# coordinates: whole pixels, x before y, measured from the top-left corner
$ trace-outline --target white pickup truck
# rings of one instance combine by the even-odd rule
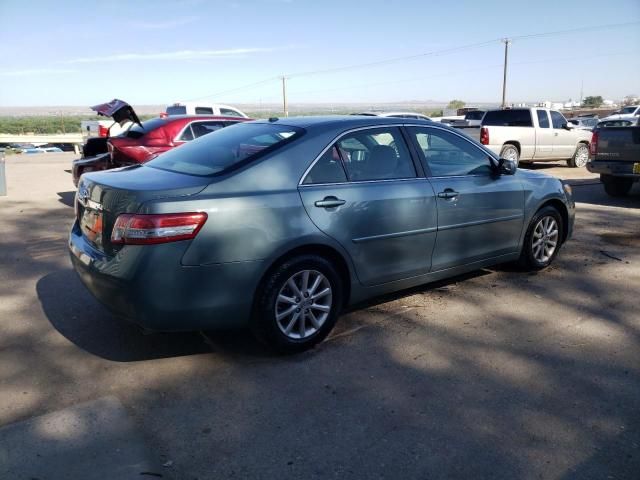
[[[484,145],[504,158],[525,163],[531,162],[564,160],[572,167],[584,167],[589,159],[589,145],[591,138],[591,131],[573,128],[560,112],[539,108],[518,108],[516,109],[494,110],[487,111],[482,120],[480,130],[475,135],[467,129],[465,133],[477,138]]]

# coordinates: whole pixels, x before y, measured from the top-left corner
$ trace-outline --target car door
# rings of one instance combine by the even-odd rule
[[[536,136],[536,145],[534,159],[546,159],[553,158],[554,136],[554,132],[552,128],[548,113],[546,110],[542,109],[535,110],[537,123]]]
[[[430,269],[430,262],[436,234],[437,222],[434,192],[428,180],[417,175],[416,166],[399,127],[376,127],[355,130],[344,134],[334,143],[326,148],[302,180],[299,191],[307,213],[318,228],[339,243],[351,257],[359,280],[365,285],[374,285],[427,273]]]
[[[410,137],[421,154],[437,199],[438,231],[432,259],[432,272],[471,263],[517,251],[524,218],[524,189],[516,175],[497,175],[491,165],[489,154],[464,136],[439,127],[408,127]]]
[[[567,124],[567,121],[563,115],[556,111],[550,111],[551,118],[554,135],[553,152],[552,151],[553,158],[564,159],[568,159],[574,154],[576,147],[576,137],[575,133],[563,127]]]

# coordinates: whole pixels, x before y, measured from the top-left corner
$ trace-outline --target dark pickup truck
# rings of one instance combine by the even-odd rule
[[[587,168],[590,172],[599,173],[606,192],[609,196],[619,197],[627,195],[636,181],[640,180],[640,126],[628,126],[624,127],[618,127],[596,128],[593,133],[593,137],[590,146],[590,158],[587,164]]]

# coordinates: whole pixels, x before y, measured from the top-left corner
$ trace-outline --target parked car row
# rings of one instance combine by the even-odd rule
[[[171,117],[138,123],[132,135],[110,139],[110,155],[126,155],[129,142],[148,136],[143,150],[161,144],[164,153],[148,161],[109,171],[82,174],[75,201],[76,217],[69,239],[70,259],[86,287],[113,312],[150,330],[171,331],[248,327],[262,340],[281,352],[298,352],[314,346],[328,335],[344,308],[375,296],[446,278],[497,263],[515,261],[524,269],[543,269],[551,263],[573,232],[574,204],[570,187],[547,175],[517,168],[517,158],[504,158],[497,143],[480,144],[460,131],[428,120],[372,115],[339,117],[303,117],[245,122],[235,117],[235,124],[196,138],[192,117]],[[511,128],[523,138],[544,128],[541,113],[529,111],[531,125],[492,125],[488,134],[506,139]],[[166,144],[186,133],[195,138],[169,150]],[[523,157],[533,158],[537,149],[522,141]],[[182,127],[168,127],[173,121],[183,121]],[[525,120],[527,112],[510,112]],[[543,111],[549,124],[554,119]]]

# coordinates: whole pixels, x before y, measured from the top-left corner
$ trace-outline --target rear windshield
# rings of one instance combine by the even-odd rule
[[[634,113],[637,107],[635,106],[624,107],[620,112],[621,112],[621,114],[629,114]]]
[[[170,106],[166,108],[166,111],[167,115],[182,115],[187,113],[187,111],[186,106]]]
[[[146,164],[151,167],[190,175],[207,176],[219,174],[233,167],[246,162],[273,151],[301,135],[305,130],[295,127],[263,123],[240,123],[235,125],[213,132],[167,152]]]
[[[142,137],[144,134],[156,129],[166,123],[166,119],[158,117],[142,122],[142,126],[134,124],[124,132],[117,136],[121,137],[134,138],[134,139]]]
[[[485,113],[484,111],[474,111],[466,114],[465,118],[468,120],[481,120]]]
[[[487,126],[505,126],[528,127],[532,127],[531,110],[497,110],[495,111],[489,111],[483,116],[482,125]]]

